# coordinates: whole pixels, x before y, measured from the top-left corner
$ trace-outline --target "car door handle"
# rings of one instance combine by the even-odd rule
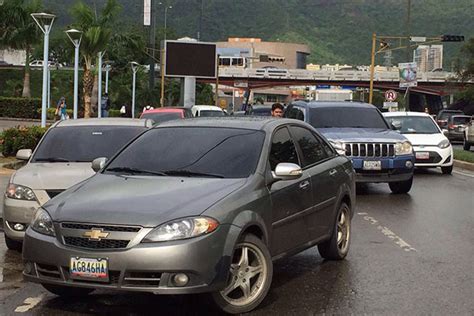
[[[338,172],[337,169],[333,169],[329,171],[329,175],[332,176],[334,175]]]
[[[307,181],[303,181],[299,184],[299,188],[303,190],[307,189],[308,188],[310,183],[308,182],[310,181],[305,180]]]

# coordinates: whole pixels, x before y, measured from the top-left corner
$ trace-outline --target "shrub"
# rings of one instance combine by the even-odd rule
[[[30,149],[34,150],[47,129],[38,126],[26,127],[20,127],[7,129],[3,131],[0,135],[0,142],[2,154],[6,157],[11,156],[15,156],[18,150],[23,149]]]
[[[29,118],[36,119],[40,118],[40,113],[39,109],[41,108],[41,100],[36,98],[20,98],[0,97],[0,117],[23,118]]]

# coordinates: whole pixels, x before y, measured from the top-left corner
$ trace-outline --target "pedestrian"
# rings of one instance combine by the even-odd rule
[[[275,103],[272,105],[271,112],[271,116],[273,117],[282,118],[284,113],[284,108],[282,104],[280,103]]]
[[[60,120],[64,120],[69,118],[67,114],[67,108],[66,101],[64,96],[62,96],[59,101],[57,105],[55,113],[57,119],[58,118]]]
[[[110,101],[108,96],[108,92],[107,94],[106,92],[102,98],[101,103],[101,117],[108,117],[110,106]]]

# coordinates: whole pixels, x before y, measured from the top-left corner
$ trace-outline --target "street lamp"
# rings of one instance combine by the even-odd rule
[[[74,72],[74,87],[73,114],[73,118],[77,120],[78,106],[78,83],[79,61],[79,49],[82,37],[82,32],[76,29],[70,29],[64,32],[66,33],[66,34],[75,47],[75,51]]]
[[[46,120],[47,92],[48,70],[48,64],[49,34],[56,16],[52,14],[44,13],[32,13],[31,16],[37,24],[44,34],[44,40],[43,63],[43,76],[42,99],[41,127],[46,127]]]
[[[166,5],[165,7],[164,22],[164,41],[166,41],[167,25],[167,13],[168,9],[172,9],[173,8],[170,4],[170,6]],[[163,5],[163,3],[161,2],[159,2],[159,5]]]
[[[136,117],[135,116],[135,99],[136,81],[136,73],[138,70],[140,65],[136,62],[132,61],[131,64],[133,74],[132,87],[132,110],[131,108],[132,114],[132,118]]]
[[[98,118],[101,118],[102,116],[102,59],[105,53],[105,51],[103,52],[98,52],[98,67],[97,65],[98,73]]]
[[[105,93],[108,94],[108,86],[109,76],[109,72],[111,68],[111,61],[106,61],[104,62],[105,66],[106,75],[105,84]]]

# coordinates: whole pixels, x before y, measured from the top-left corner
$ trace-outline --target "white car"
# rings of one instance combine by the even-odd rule
[[[191,109],[193,116],[198,117],[221,117],[226,115],[226,113],[219,107],[211,105],[196,105],[191,108]]]
[[[440,167],[444,174],[451,174],[453,167],[453,150],[450,142],[443,132],[429,114],[418,112],[388,112],[383,114],[388,123],[399,131],[412,143],[415,156],[415,167],[424,168],[431,168]]]

